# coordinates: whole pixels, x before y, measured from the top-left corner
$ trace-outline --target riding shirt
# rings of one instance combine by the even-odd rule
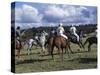
[[[16,41],[19,45],[21,41],[20,40],[20,35],[21,33],[19,29],[16,29]]]
[[[16,32],[16,38],[19,38],[21,33],[20,30],[17,29]]]
[[[62,33],[64,33],[64,28],[61,26],[59,26],[57,30],[57,35],[59,35],[65,38],[66,39],[68,39],[68,37]]]
[[[79,37],[77,33],[76,34],[76,29],[73,25],[70,29],[71,34],[75,35],[77,37],[77,41],[79,41]]]
[[[74,34],[76,33],[76,29],[73,25],[70,29],[71,33]]]
[[[57,31],[57,35],[63,34],[64,32],[64,28],[60,26],[61,27],[58,27]]]

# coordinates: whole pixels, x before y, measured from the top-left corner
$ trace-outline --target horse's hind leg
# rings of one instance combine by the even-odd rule
[[[70,43],[68,43],[68,44],[67,48],[68,47],[67,51],[68,53],[68,48],[72,54],[73,52],[70,46]]]
[[[68,57],[70,57],[69,50],[68,52],[69,47],[66,47],[65,49],[68,55]],[[71,54],[72,53],[73,53],[71,49],[70,47]]]
[[[32,45],[29,45],[27,51],[28,51],[28,55],[30,55],[32,47]]]
[[[42,53],[45,54],[45,48],[46,47],[42,46]]]
[[[89,43],[88,48],[88,52],[92,51],[91,50],[91,45],[93,44]]]
[[[78,42],[78,46],[81,48],[82,48],[81,44],[79,43],[81,42]]]
[[[53,52],[54,46],[52,46],[50,51],[52,51],[50,53],[52,57],[53,61],[54,59]]]
[[[63,63],[63,49],[62,47],[61,56],[61,60]]]
[[[82,42],[80,40],[80,44],[84,50],[84,46]]]
[[[17,52],[16,56],[19,58],[20,58],[20,50],[16,50]]]

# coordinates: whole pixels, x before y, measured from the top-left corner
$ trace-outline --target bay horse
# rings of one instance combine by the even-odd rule
[[[61,55],[61,59],[63,62],[63,50],[65,49],[67,52],[69,57],[69,53],[68,50],[69,48],[72,53],[73,53],[70,47],[70,43],[68,39],[67,41],[64,37],[60,36],[56,36],[58,35],[49,37],[48,42],[47,41],[48,45],[49,51],[52,57],[53,60],[54,58],[53,54],[54,48],[54,47],[58,48],[59,54]]]
[[[19,59],[20,57],[20,51],[22,47],[21,43],[22,42],[16,39],[15,41],[15,45],[16,55]]]
[[[88,46],[88,52],[91,51],[91,45],[93,44],[97,44],[97,37],[89,37],[89,39],[88,37],[84,43],[84,47],[87,43],[89,43]]]

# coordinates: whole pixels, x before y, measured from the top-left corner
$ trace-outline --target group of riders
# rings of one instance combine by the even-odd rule
[[[64,28],[62,23],[61,23],[57,26],[59,27],[55,30],[53,30],[50,32],[54,34],[56,32],[58,36],[62,36],[63,38],[68,39],[68,38],[69,37],[64,34],[65,32]],[[76,37],[77,41],[79,41],[79,35],[77,34],[77,30],[75,26],[73,25],[71,25],[70,29],[70,33]],[[22,35],[20,26],[19,25],[16,29],[16,39],[19,44],[20,42],[20,36]],[[97,28],[94,33],[93,37],[97,37]],[[36,39],[38,39],[37,35],[35,38]],[[34,41],[32,40],[31,38],[30,42]]]

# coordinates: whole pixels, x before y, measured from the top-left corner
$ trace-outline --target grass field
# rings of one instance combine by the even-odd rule
[[[97,68],[97,45],[95,45],[95,44],[91,46],[91,50],[92,49],[90,52],[86,52],[87,50],[87,45],[85,46],[85,50],[80,49],[76,44],[71,44],[71,47],[74,52],[75,52],[74,54],[70,54],[70,56],[69,58],[67,54],[68,53],[64,54],[64,62],[62,63],[59,55],[55,53],[57,53],[56,48],[55,51],[54,60],[52,60],[50,55],[42,55],[39,53],[41,49],[42,48],[37,48],[33,47],[32,53],[29,55],[27,55],[26,45],[24,48],[24,49],[21,50],[21,55],[20,59],[17,59],[17,57],[15,63],[16,61],[15,69],[16,67],[15,72],[17,73],[21,73],[25,72],[23,73],[30,72],[38,72],[53,71],[68,70],[84,69],[88,69]]]

